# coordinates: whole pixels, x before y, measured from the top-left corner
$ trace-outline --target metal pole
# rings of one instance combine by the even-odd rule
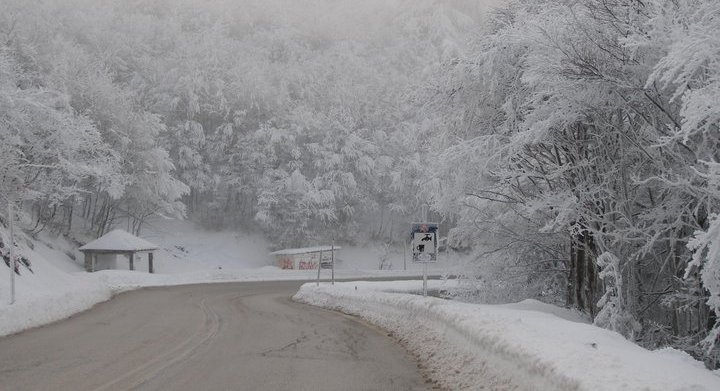
[[[423,296],[426,297],[427,295],[427,261],[423,260]],[[423,203],[422,208],[422,223],[427,223],[428,204]]]
[[[335,252],[334,245],[334,238],[331,245],[331,260],[332,272],[331,283],[333,286],[335,281],[334,272],[334,265],[335,267],[334,260],[334,250]]]
[[[8,201],[8,209],[9,231],[10,240],[9,247],[10,265],[11,285],[11,289],[10,304],[14,304],[15,300],[15,275],[16,261],[14,251],[14,221],[13,206],[11,201]]]
[[[409,244],[408,243],[404,241],[403,244],[403,270],[406,271],[407,269],[406,258],[407,250],[409,246]]]
[[[320,251],[320,259],[318,263],[318,269],[316,285],[317,286],[319,287],[320,277],[320,272],[322,261],[322,251]]]
[[[423,296],[426,297],[427,295],[427,262],[424,261],[423,264]]]

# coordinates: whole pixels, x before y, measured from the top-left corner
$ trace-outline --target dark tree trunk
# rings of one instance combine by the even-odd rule
[[[592,235],[585,230],[572,238],[570,248],[570,264],[568,278],[568,305],[573,306],[589,314],[594,318],[597,311],[596,307],[600,285],[598,279],[598,274],[596,262],[596,254],[594,242]]]

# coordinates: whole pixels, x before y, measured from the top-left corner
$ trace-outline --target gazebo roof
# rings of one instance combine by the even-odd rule
[[[114,230],[91,242],[79,248],[79,251],[84,252],[135,252],[156,250],[160,247],[152,243],[131,234],[123,230],[117,229],[119,230]]]

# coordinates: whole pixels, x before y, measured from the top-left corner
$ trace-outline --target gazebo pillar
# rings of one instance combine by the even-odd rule
[[[148,272],[152,274],[153,272],[154,274],[153,259],[153,252],[149,252],[148,257]]]
[[[84,265],[86,272],[94,272],[94,256],[92,252],[87,251],[85,252],[84,253]]]
[[[130,252],[129,255],[129,270],[135,270],[134,267],[134,252]]]

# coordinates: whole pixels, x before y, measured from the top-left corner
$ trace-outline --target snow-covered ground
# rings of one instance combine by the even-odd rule
[[[389,330],[417,355],[431,377],[448,389],[470,389],[484,387],[494,389],[603,390],[720,390],[720,377],[684,353],[669,349],[651,352],[632,344],[617,334],[590,325],[577,313],[535,301],[496,306],[468,304],[417,296],[421,281],[398,281],[385,283],[353,282],[304,286],[296,296],[296,300],[358,315]],[[74,245],[60,238],[42,236],[37,240],[21,242],[22,252],[31,259],[33,273],[23,267],[16,279],[16,304],[8,305],[10,279],[7,267],[0,268],[0,336],[60,320],[110,298],[116,293],[141,287],[214,282],[280,280],[314,280],[317,271],[282,270],[275,266],[263,237],[238,233],[207,231],[184,221],[154,221],[141,236],[161,246],[155,257],[156,274],[146,274],[146,259],[136,260],[137,271],[113,270],[87,273],[82,270],[82,257]],[[392,270],[378,270],[383,246],[342,248],[336,270],[336,278],[359,279],[384,276],[419,276],[421,266],[404,260],[402,248],[394,248],[387,257]],[[454,272],[458,260],[450,261],[441,257],[439,263],[430,267],[430,273]],[[431,289],[450,289],[452,282],[430,281]],[[322,278],[330,278],[330,270],[322,270]],[[127,268],[127,263],[120,259],[117,266]]]
[[[421,281],[398,281],[394,282],[348,282],[328,285],[305,284],[295,296],[295,300],[359,316],[386,329],[403,342],[420,360],[431,377],[443,387],[454,390],[467,389],[578,390],[698,390],[720,390],[720,374],[706,370],[702,364],[683,352],[671,349],[648,351],[628,341],[618,334],[586,323],[577,313],[531,300],[509,305],[482,305],[462,303],[414,294],[421,286]],[[450,288],[453,282],[430,281],[430,289]]]
[[[82,255],[74,245],[61,238],[42,234],[37,240],[19,241],[22,253],[31,260],[32,273],[24,267],[20,268],[21,275],[16,275],[16,302],[10,306],[10,270],[4,266],[0,267],[0,336],[43,325],[85,310],[119,292],[143,287],[216,282],[276,280],[311,280],[317,278],[317,270],[282,270],[274,265],[273,257],[269,256],[268,243],[260,236],[234,232],[205,230],[187,221],[169,220],[156,220],[149,223],[141,237],[160,246],[154,257],[155,274],[147,274],[147,256],[139,253],[135,260],[136,271],[128,271],[129,264],[122,256],[117,259],[118,270],[107,270],[94,273],[84,273]],[[403,270],[403,248],[396,249],[389,254],[393,270],[379,270],[379,249],[371,246],[366,248],[347,248],[338,253],[341,261],[337,263],[336,279],[399,276],[417,276],[421,272],[419,265],[407,262],[407,270]],[[440,262],[429,271],[436,274],[445,269],[447,263]],[[330,270],[321,270],[321,278],[330,278]]]

